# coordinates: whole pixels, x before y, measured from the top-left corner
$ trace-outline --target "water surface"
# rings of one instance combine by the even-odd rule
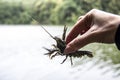
[[[120,63],[119,65],[120,60],[120,56],[118,53],[120,52],[116,49],[115,45],[105,45],[99,44],[101,45],[95,44],[91,44],[83,48],[84,49],[86,49],[92,51],[95,57],[91,59],[86,57],[84,57],[80,59],[73,59],[74,64],[72,67],[70,64],[69,58],[64,64],[60,64],[60,62],[65,58],[63,57],[57,57],[52,60],[50,60],[47,56],[43,55],[46,51],[41,47],[51,47],[51,43],[52,44],[56,42],[39,26],[32,26],[26,25],[12,26],[14,25],[9,26],[5,25],[1,25],[0,28],[0,80],[89,80],[120,80],[119,73],[120,69]],[[63,27],[51,26],[47,26],[49,27],[45,27],[52,35],[56,36],[60,36],[62,33]],[[117,76],[117,77],[114,76],[118,75]]]

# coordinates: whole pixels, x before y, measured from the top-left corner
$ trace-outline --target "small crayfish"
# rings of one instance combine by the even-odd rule
[[[66,58],[62,61],[61,65],[62,64],[66,61],[68,57],[70,57],[71,65],[73,65],[72,58],[73,57],[78,57],[78,58],[83,56],[86,55],[89,57],[93,57],[92,52],[88,51],[77,50],[77,51],[69,53],[70,54],[66,54],[65,55],[64,50],[66,47],[66,42],[65,41],[67,28],[65,25],[64,28],[62,38],[62,39],[58,37],[55,36],[54,38],[45,28],[41,26],[56,42],[56,46],[55,44],[51,45],[54,47],[51,49],[45,48],[43,48],[49,52],[44,55],[49,55],[51,59],[56,56],[66,56]]]

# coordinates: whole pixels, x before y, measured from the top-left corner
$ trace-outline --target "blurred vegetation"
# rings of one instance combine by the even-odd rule
[[[90,70],[95,67],[100,68],[103,73],[103,75],[108,73],[110,72],[115,73],[111,76],[115,77],[119,77],[120,75],[120,51],[117,49],[115,44],[107,44],[93,43],[91,44],[90,44],[82,48],[82,50],[85,50],[92,51],[94,56],[93,58],[89,58],[86,56],[83,57],[85,58],[76,58],[72,61],[74,61],[74,65],[73,68],[76,67],[78,67],[82,65],[82,66],[84,65],[85,67],[85,63],[87,63],[91,65],[87,70]]]
[[[26,10],[22,4],[23,3],[19,4],[21,3],[14,3],[4,2],[0,2],[0,24],[30,24],[31,22],[30,18],[29,18]]]
[[[104,70],[104,73],[107,73],[111,71],[115,74],[113,76],[115,77],[120,76],[120,58],[119,60],[120,56],[120,52],[116,47],[116,45],[112,44],[94,44],[92,45],[90,45],[89,48],[90,50],[94,51],[95,54],[94,59],[92,62],[93,62],[93,66],[99,66],[100,70],[101,69],[107,68]],[[94,46],[94,50],[92,47]]]
[[[24,1],[18,2],[13,2],[9,1],[9,2],[4,1],[0,1],[0,24],[36,24],[33,20],[32,18],[36,19],[41,24],[51,24],[55,25],[64,24],[74,24],[79,16],[84,14],[94,8],[100,9],[106,11],[117,14],[120,14],[120,5],[119,0],[37,0],[29,4],[25,4],[25,2]]]

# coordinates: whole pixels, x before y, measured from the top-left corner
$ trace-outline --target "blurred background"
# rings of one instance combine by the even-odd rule
[[[0,24],[35,24],[35,22],[31,19],[30,15],[42,24],[50,24],[54,25],[69,24],[74,24],[78,17],[84,14],[94,8],[99,9],[113,13],[118,14],[120,14],[119,8],[120,10],[120,4],[119,0],[56,0],[28,0],[0,0]]]
[[[73,59],[74,64],[72,67],[70,64],[70,60],[68,59],[65,63],[61,65],[60,62],[65,58],[61,57],[58,57],[52,60],[49,60],[49,57],[42,55],[47,52],[41,47],[44,47],[51,48],[51,44],[55,43],[55,41],[51,39],[49,35],[41,28],[41,25],[45,27],[53,36],[61,36],[63,31],[63,27],[65,24],[69,26],[68,31],[68,33],[72,26],[76,22],[79,16],[83,15],[87,12],[94,8],[120,15],[120,1],[118,0],[0,0],[0,80],[89,80],[87,79],[96,80],[120,80],[120,51],[117,49],[115,44],[109,44],[93,43],[86,46],[81,49],[86,50],[88,50],[93,52],[94,57],[92,58],[85,57]]]

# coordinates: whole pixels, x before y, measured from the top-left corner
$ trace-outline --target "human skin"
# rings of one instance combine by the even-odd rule
[[[115,41],[115,34],[119,24],[120,24],[120,16],[118,15],[117,15],[110,13],[95,9],[93,9],[87,13],[83,16],[80,16],[80,17],[76,23],[73,27],[72,29],[67,36],[66,41],[67,45],[64,51],[64,53],[68,54],[77,50],[81,48],[90,43],[96,42],[101,43],[114,43]],[[80,35],[80,36],[77,35],[81,34]]]

